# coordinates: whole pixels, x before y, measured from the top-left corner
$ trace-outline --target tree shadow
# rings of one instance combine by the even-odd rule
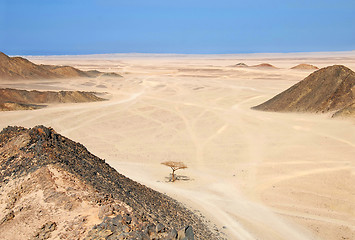
[[[175,179],[176,177],[175,181],[191,181],[192,179],[190,177],[182,175],[176,175],[175,173]],[[169,177],[165,177],[167,183],[168,182],[172,182],[172,174],[170,174]]]

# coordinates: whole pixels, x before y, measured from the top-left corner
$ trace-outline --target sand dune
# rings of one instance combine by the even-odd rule
[[[85,78],[66,81],[35,81],[30,86],[42,89],[62,89],[95,91],[97,85],[105,85],[111,100],[102,102],[60,105],[34,111],[0,112],[0,128],[14,124],[29,127],[40,124],[54,127],[58,132],[85,145],[92,153],[104,159],[124,175],[177,199],[210,221],[212,227],[229,239],[355,239],[355,192],[354,181],[355,127],[353,122],[331,119],[329,114],[276,113],[251,110],[250,108],[263,102],[307,76],[309,72],[289,70],[293,66],[304,61],[322,67],[337,64],[343,64],[354,70],[355,53],[333,54],[244,55],[222,56],[128,56],[116,55],[73,57],[35,57],[29,58],[39,64],[81,65],[83,70],[107,69],[107,65],[118,66],[124,78],[91,79],[92,85]],[[159,163],[170,160],[185,162],[189,168],[177,173],[189,180],[170,183],[165,180],[170,171]],[[281,68],[277,69],[264,69],[236,68],[230,67],[237,62],[244,62],[248,65],[255,65],[261,62],[267,62]],[[224,71],[199,71],[204,77],[198,77],[192,73],[182,77],[178,69],[220,69]],[[17,86],[29,87],[24,83],[18,81]],[[4,82],[8,87],[12,82]]]

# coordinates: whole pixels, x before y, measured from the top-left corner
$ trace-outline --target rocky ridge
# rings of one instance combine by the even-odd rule
[[[35,64],[28,60],[24,58],[20,57],[10,57],[0,51],[0,80],[14,80],[37,79],[48,79],[65,78],[88,77],[97,77],[104,76],[117,77],[121,77],[121,75],[114,73],[104,73],[97,71],[82,71],[73,67],[69,66],[40,65]]]
[[[72,103],[89,102],[102,101],[106,100],[97,96],[93,92],[73,91],[61,91],[57,92],[51,91],[38,91],[34,90],[30,91],[25,90],[11,89],[10,88],[2,89],[0,87],[0,111],[25,110],[31,110],[45,107],[47,103]]]
[[[173,199],[135,182],[120,174],[102,160],[88,152],[84,146],[60,135],[52,129],[40,125],[31,129],[19,127],[6,127],[0,134],[0,209],[0,238],[14,234],[19,234],[17,229],[22,229],[22,239],[126,239],[217,239],[221,238],[209,230],[200,218]]]

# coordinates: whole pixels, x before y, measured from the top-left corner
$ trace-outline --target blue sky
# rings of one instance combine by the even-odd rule
[[[355,0],[349,0],[308,0],[289,1],[273,0],[264,1],[212,0],[93,0],[0,0],[0,50],[10,55],[83,54],[110,53],[182,53],[201,54],[267,52],[345,51],[350,50],[355,50]]]

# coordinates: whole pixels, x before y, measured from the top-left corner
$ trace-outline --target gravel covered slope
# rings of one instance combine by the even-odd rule
[[[88,152],[84,146],[60,135],[52,129],[40,125],[31,129],[19,127],[10,127],[3,129],[0,135],[0,180],[3,188],[10,182],[16,178],[25,177],[29,174],[33,174],[44,167],[59,169],[73,176],[79,180],[88,188],[92,188],[100,196],[104,196],[99,202],[96,197],[91,198],[99,205],[102,217],[106,216],[101,224],[96,226],[89,232],[88,239],[97,239],[108,233],[106,237],[121,234],[125,228],[126,239],[134,239],[138,236],[142,236],[160,239],[174,239],[178,237],[175,233],[175,229],[182,229],[179,234],[192,234],[192,228],[196,239],[218,239],[198,217],[179,203],[169,197],[140,184],[122,175],[99,158]],[[129,215],[131,220],[123,220],[127,213],[121,214],[114,210],[116,202],[122,203],[130,209]],[[123,222],[129,228],[118,227],[122,230],[116,232],[115,221]],[[137,220],[133,223],[132,218]]]

